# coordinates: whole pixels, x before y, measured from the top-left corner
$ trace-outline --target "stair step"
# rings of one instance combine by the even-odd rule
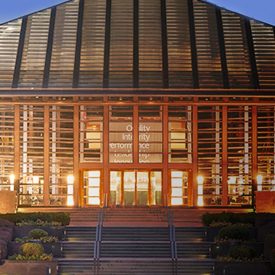
[[[181,261],[177,261],[177,263],[167,260],[157,259],[153,261],[146,259],[135,260],[119,259],[121,260],[103,261],[99,261],[97,267],[93,261],[89,265],[87,261],[71,261],[70,264],[65,261],[59,261],[59,275],[75,275],[79,274],[86,275],[91,275],[95,273],[101,275],[111,275],[109,274],[118,275],[124,274],[122,275],[136,274],[141,275],[146,274],[151,275],[155,274],[162,275],[173,274],[196,275],[212,275],[215,273],[213,271],[214,261],[210,260],[201,260],[193,259]]]

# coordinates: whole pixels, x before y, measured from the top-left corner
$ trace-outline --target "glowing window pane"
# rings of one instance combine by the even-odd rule
[[[171,204],[174,205],[182,205],[183,203],[183,199],[181,198],[172,198],[171,200]]]
[[[183,196],[183,192],[182,188],[173,188],[172,191],[172,197],[182,197]]]

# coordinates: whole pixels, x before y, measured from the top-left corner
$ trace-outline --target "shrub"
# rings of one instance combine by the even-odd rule
[[[10,260],[23,261],[29,260],[36,261],[50,261],[54,258],[53,257],[51,254],[47,254],[43,253],[44,254],[38,255],[26,256],[21,254],[17,254],[12,256],[9,258]]]
[[[19,226],[45,226],[54,227],[58,227],[62,226],[61,222],[51,221],[53,222],[43,221],[39,219],[34,221],[32,220],[24,220],[21,222],[17,222],[16,225]]]
[[[256,253],[255,249],[252,248],[247,246],[241,245],[237,245],[239,246],[233,246],[229,251],[229,257],[230,257],[236,260],[250,260],[256,257]]]
[[[231,225],[231,223],[219,221],[217,222],[215,221],[211,223],[210,226],[210,227],[214,227],[212,228],[217,227],[224,227],[230,225]]]
[[[12,232],[7,231],[2,228],[0,228],[0,238],[1,240],[10,241],[12,240],[13,236]]]
[[[35,239],[42,239],[40,238],[46,237],[48,236],[48,232],[44,231],[46,230],[40,229],[34,229],[30,231],[28,235],[29,235],[30,238]]]
[[[246,213],[235,213],[227,212],[223,212],[221,213],[205,213],[202,217],[202,221],[205,226],[209,226],[213,223],[215,222],[230,223],[234,224],[237,223],[245,223],[254,224],[255,222],[256,215],[254,212]]]
[[[34,256],[40,256],[44,253],[44,249],[42,245],[37,243],[26,243],[22,245],[21,245],[20,249],[23,256],[29,257]]]
[[[275,274],[275,250],[274,248],[271,252],[271,257],[270,257],[272,272],[273,270],[273,274]]]
[[[15,225],[13,223],[5,219],[0,218],[0,227],[12,227]]]
[[[218,235],[218,239],[225,239],[244,240],[249,240],[250,238],[250,230],[252,227],[251,225],[247,224],[233,224],[222,228],[219,232]]]
[[[5,259],[7,257],[8,251],[7,245],[7,241],[1,240],[0,241],[0,260],[3,259]]]
[[[58,238],[54,236],[43,236],[45,237],[41,237],[37,240],[39,240],[43,243],[54,243],[58,242]],[[21,238],[16,238],[15,241],[17,243],[21,243],[21,244],[25,243],[30,242],[33,240],[34,240],[34,238],[28,237],[25,237]]]
[[[58,238],[54,236],[47,236],[40,238],[40,239],[42,243],[53,243],[58,242]]]
[[[44,225],[48,223],[49,224],[55,223],[59,225],[65,226],[69,224],[70,220],[70,217],[68,213],[61,212],[51,213],[45,213],[38,212],[34,213],[22,213],[8,214],[4,214],[0,215],[0,218],[7,220],[16,224],[21,223],[24,221],[28,221],[33,223],[34,225],[37,221],[41,221]]]

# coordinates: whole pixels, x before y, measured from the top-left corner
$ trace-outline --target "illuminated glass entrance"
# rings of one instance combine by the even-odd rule
[[[132,206],[160,205],[162,204],[162,175],[161,171],[138,171],[133,170],[129,171],[110,171],[110,205],[113,206],[117,205]]]
[[[171,205],[174,206],[179,205],[179,206],[188,204],[188,172],[184,171],[172,170],[171,173]]]
[[[88,206],[91,205],[100,205],[100,201],[101,185],[101,171],[99,170],[95,170],[93,171],[85,171],[84,174],[84,205]]]

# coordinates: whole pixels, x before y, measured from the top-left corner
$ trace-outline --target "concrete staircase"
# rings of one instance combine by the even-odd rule
[[[167,274],[199,275],[214,274],[213,269],[214,261],[208,258],[211,244],[205,241],[205,229],[199,225],[199,221],[195,220],[191,221],[191,217],[188,215],[188,222],[191,226],[175,227],[173,223],[174,216],[171,210],[163,208],[118,208],[116,209],[102,209],[98,210],[98,217],[96,226],[87,226],[87,219],[89,224],[94,221],[95,210],[79,210],[72,217],[71,223],[66,230],[66,240],[62,243],[63,253],[63,258],[58,259],[59,265],[58,275],[89,275],[93,274],[104,275],[128,275],[137,274],[144,275],[148,274],[169,275]],[[89,211],[91,211],[91,217],[89,217]]]
[[[62,242],[62,254],[64,258],[75,259],[81,259],[83,258],[87,259],[91,259],[90,260],[94,258],[94,244],[96,233],[96,228],[88,227],[70,227],[72,226],[68,227],[67,228],[65,232],[66,236],[66,240]]]
[[[167,209],[158,207],[154,208],[154,207],[150,208],[146,207],[130,207],[128,208],[108,208],[104,209],[104,217],[103,226],[106,227],[141,227],[163,227],[167,226]]]

